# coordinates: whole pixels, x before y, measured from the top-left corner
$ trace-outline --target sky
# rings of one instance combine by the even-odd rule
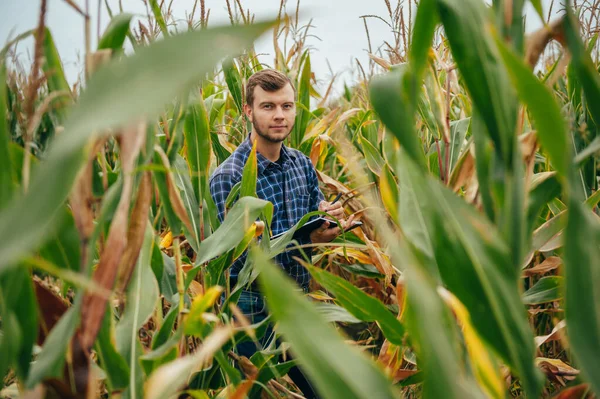
[[[366,67],[369,63],[367,37],[361,15],[376,15],[387,19],[388,11],[384,0],[300,0],[300,24],[304,25],[312,20],[311,36],[307,41],[312,48],[311,59],[312,67],[324,90],[331,77],[331,71],[339,74],[334,91],[341,91],[344,82],[351,83],[356,70],[355,57]],[[64,65],[66,75],[71,84],[75,83],[83,65],[84,41],[84,20],[65,0],[47,0],[47,24],[53,35]],[[38,20],[40,0],[0,0],[0,44],[4,44],[7,40],[36,26]],[[257,21],[276,17],[281,0],[241,0],[244,9],[250,9],[256,16]],[[210,11],[209,27],[230,23],[225,0],[205,0],[206,6]],[[370,39],[374,46],[393,39],[391,30],[385,23],[374,18],[367,18]],[[97,41],[98,0],[75,0],[71,0],[83,9],[88,1],[92,24],[92,49]],[[256,42],[256,51],[263,54],[261,61],[272,65],[273,56],[272,35],[268,33]],[[173,15],[182,21],[193,8],[194,0],[173,0]],[[125,11],[142,16],[146,16],[146,8],[142,0],[121,0]],[[103,1],[106,1],[115,13],[118,9],[119,0],[100,0],[102,7],[99,20],[102,32],[110,20]],[[32,55],[32,39],[19,44],[18,53],[23,64],[29,65]],[[528,32],[541,26],[540,20],[528,4],[526,11]],[[288,14],[295,12],[296,0],[287,0]],[[393,8],[400,1],[408,6],[408,0],[390,0]],[[551,0],[543,0],[546,12]]]

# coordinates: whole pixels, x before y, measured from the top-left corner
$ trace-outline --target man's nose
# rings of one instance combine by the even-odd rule
[[[283,119],[284,117],[283,109],[280,107],[276,107],[276,109],[274,117],[276,119]]]

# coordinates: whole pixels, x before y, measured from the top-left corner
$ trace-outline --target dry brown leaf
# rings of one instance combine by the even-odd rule
[[[105,289],[111,290],[114,286],[119,264],[127,245],[127,234],[128,216],[133,183],[133,172],[136,159],[143,145],[146,135],[146,126],[144,122],[130,128],[121,135],[121,161],[123,172],[123,185],[121,195],[109,232],[106,244],[101,254],[99,263],[93,275],[93,280]],[[86,293],[82,306],[81,337],[81,346],[85,351],[89,351],[93,344],[99,331],[105,312],[107,299],[94,293]]]
[[[48,334],[67,310],[69,306],[67,302],[55,294],[54,292],[44,285],[42,281],[35,275],[33,279],[36,298],[41,317],[39,328],[39,333],[37,339],[37,345],[42,346]]]
[[[310,160],[314,167],[317,167],[317,163],[318,163],[321,151],[322,143],[320,137],[316,137],[312,144],[310,155]]]
[[[387,256],[381,253],[379,248],[375,244],[374,242],[369,239],[365,237],[365,242],[368,248],[367,251],[371,258],[371,262],[381,273],[385,275],[385,283],[386,287],[391,281],[391,278],[394,273],[393,267]]]
[[[591,398],[593,397],[590,390],[589,384],[580,384],[575,386],[563,389],[560,393],[553,397],[553,399],[578,399]]]
[[[472,154],[472,151],[469,150],[459,159],[457,164],[452,172],[450,179],[450,187],[456,192],[462,188],[465,185],[470,182],[475,174],[475,160]]]
[[[231,395],[228,395],[228,398],[233,399],[242,399],[246,398],[246,397],[253,385],[255,380],[253,378],[245,381],[240,384]]]
[[[536,347],[540,347],[544,343],[561,339],[562,335],[562,331],[566,326],[565,320],[561,320],[553,329],[550,334],[542,336],[538,336],[534,338]]]
[[[565,42],[563,27],[564,17],[561,17],[536,31],[526,37],[525,52],[525,59],[528,65],[532,68],[537,64],[540,56],[552,38],[561,43],[564,48]]]
[[[558,359],[554,359],[539,357],[535,359],[536,365],[547,375],[551,376],[572,377],[577,376],[580,372],[580,371],[563,362],[562,360]]]
[[[391,68],[391,64],[386,60],[382,58],[376,56],[370,53],[368,53],[369,58],[370,58],[376,63],[386,70],[388,70]]]
[[[402,350],[398,346],[391,344],[386,338],[381,348],[377,361],[384,369],[385,373],[392,378],[394,384],[415,374],[419,371],[417,370],[412,370],[402,369]]]
[[[542,275],[552,270],[559,268],[563,264],[562,260],[559,257],[553,256],[547,258],[541,263],[531,268],[523,270],[523,277],[529,277],[537,275]]]
[[[92,145],[88,160],[84,166],[79,172],[76,178],[75,183],[70,194],[69,201],[76,227],[79,233],[81,245],[81,258],[80,269],[87,266],[88,243],[94,229],[93,193],[92,189],[93,173],[93,163],[95,158],[95,154],[101,149],[105,142],[105,139],[97,141]]]
[[[144,237],[148,222],[148,215],[151,203],[152,194],[151,189],[152,185],[150,172],[147,171],[143,173],[136,201],[130,217],[129,226],[127,236],[127,245],[119,266],[119,273],[117,283],[117,293],[122,294],[127,286],[133,273],[144,239]]]
[[[155,150],[159,155],[163,163],[167,169],[165,173],[169,198],[173,210],[177,216],[184,224],[190,233],[195,237],[195,231],[192,226],[191,222],[186,211],[178,189],[174,182],[173,176],[170,170],[171,168],[169,160],[163,149],[159,146],[155,146]]]
[[[191,294],[192,299],[198,296],[203,296],[204,294],[204,290],[203,285],[196,281],[197,280],[192,280],[190,283],[189,289],[192,295]]]

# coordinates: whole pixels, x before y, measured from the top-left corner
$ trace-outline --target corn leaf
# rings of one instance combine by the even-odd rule
[[[600,125],[600,76],[590,56],[581,40],[575,16],[573,14],[571,7],[566,7],[567,13],[565,18],[564,31],[567,42],[568,49],[572,56],[571,64],[585,95],[586,103],[593,120],[596,125]]]
[[[55,45],[52,34],[49,29],[45,29],[43,48],[44,46],[44,60],[42,67],[47,79],[47,84],[49,92],[63,92],[71,94],[71,91],[66,79],[60,57]],[[70,98],[65,96],[59,96],[56,101],[56,111],[60,123],[64,123],[66,116],[66,108],[71,102]]]
[[[491,347],[519,374],[527,390],[536,396],[541,388],[540,376],[533,363],[533,336],[528,326],[525,314],[521,303],[514,271],[511,266],[509,252],[503,241],[499,238],[495,227],[467,204],[433,179],[429,179],[424,183],[425,178],[411,162],[403,162],[402,169],[406,170],[406,179],[411,180],[417,205],[422,206],[429,201],[435,203],[435,207],[429,206],[421,212],[428,229],[435,259],[442,279],[447,287],[466,307],[471,314],[474,326],[485,341]]]
[[[390,382],[378,368],[373,361],[361,354],[356,349],[346,345],[333,327],[329,326],[316,309],[296,292],[293,285],[278,267],[274,266],[258,248],[253,248],[251,254],[254,264],[260,271],[259,278],[270,310],[286,340],[290,342],[296,356],[321,396],[329,398],[393,398],[398,396]],[[313,337],[320,337],[316,341]]]
[[[516,103],[514,99],[514,92],[508,81],[508,77],[487,29],[492,24],[485,4],[478,0],[436,0],[439,15],[452,50],[453,57],[459,68],[474,106],[481,115],[500,158],[508,167],[512,159],[513,144],[516,119]]]
[[[105,49],[110,49],[116,52],[122,49],[129,30],[130,23],[133,16],[132,14],[124,13],[112,18],[108,26],[100,39],[98,46],[98,50]]]
[[[162,33],[165,37],[169,36],[169,34],[165,20],[162,13],[161,6],[164,3],[159,4],[157,0],[149,0],[150,5],[156,21],[160,28]]]
[[[97,339],[95,345],[96,352],[101,366],[106,375],[106,380],[109,393],[117,390],[121,390],[127,387],[129,383],[130,371],[127,361],[118,353],[114,346],[115,338],[115,333],[113,320],[112,309],[108,308],[106,313]]]
[[[240,189],[240,198],[247,196],[256,197],[257,173],[258,175],[257,162],[257,141],[255,141],[252,146],[252,149],[247,159],[243,170]]]
[[[538,282],[536,282],[533,286],[523,293],[522,299],[524,304],[529,305],[534,305],[556,301],[562,298],[563,284],[563,278],[559,276],[549,276],[541,278]]]
[[[118,351],[126,360],[130,370],[128,387],[124,393],[124,397],[136,398],[142,395],[143,374],[138,359],[143,353],[138,335],[139,329],[143,326],[153,313],[159,294],[158,285],[150,265],[153,242],[153,230],[149,225],[145,232],[143,245],[131,280],[127,290],[127,306],[116,328],[116,342]]]
[[[4,269],[20,257],[40,244],[52,226],[57,211],[64,202],[82,163],[86,159],[84,147],[93,132],[110,133],[107,129],[120,126],[144,116],[149,118],[162,112],[164,104],[177,96],[193,82],[212,70],[217,61],[229,54],[236,53],[253,42],[255,38],[269,27],[271,23],[260,23],[249,26],[207,29],[169,37],[147,47],[139,48],[133,56],[114,60],[92,76],[76,107],[71,110],[69,119],[62,134],[57,136],[48,152],[43,166],[33,177],[26,195],[20,195],[0,211],[0,270]],[[38,198],[45,198],[41,203]]]
[[[237,68],[233,59],[229,57],[223,64],[223,70],[228,89],[240,114],[243,114],[243,108],[244,100],[242,97],[242,85],[243,85],[240,74]]]
[[[400,196],[398,185],[391,171],[389,164],[385,163],[381,175],[379,188],[382,201],[387,211],[394,222],[398,223],[398,207]]]
[[[410,105],[412,101],[406,96],[402,82],[405,77],[407,67],[404,67],[373,79],[369,88],[369,93],[371,101],[376,112],[389,131],[394,135],[410,157],[421,167],[425,167],[425,162],[420,140],[415,130],[413,109]]]
[[[302,70],[297,87],[298,99],[295,122],[291,135],[291,144],[293,148],[298,148],[304,137],[310,116],[310,110],[311,68],[310,55],[306,53]]]
[[[201,98],[197,101],[189,106],[185,119],[184,127],[185,141],[187,149],[187,160],[189,167],[194,192],[197,202],[203,198],[203,193],[208,177],[211,154],[211,140],[208,115],[204,101]]]
[[[32,350],[38,335],[38,307],[35,293],[31,278],[31,272],[26,268],[21,267],[11,270],[0,277],[0,290],[1,294],[0,299],[6,310],[6,314],[14,316],[16,323],[14,330],[8,330],[4,336],[9,342],[16,343],[16,347],[10,349],[9,353],[13,350],[16,356],[11,358],[7,353],[8,361],[13,363],[13,368],[16,372],[17,376],[23,381],[27,380],[28,373],[32,370],[31,361]],[[20,331],[20,335],[14,336],[9,334]],[[3,322],[3,329],[5,325]]]
[[[273,205],[267,201],[252,197],[242,197],[227,214],[222,224],[212,235],[202,242],[198,254],[195,264],[197,266],[202,264],[207,261],[219,256],[228,251],[235,248],[243,239],[250,226],[255,222],[262,212],[272,212]]]
[[[41,353],[37,357],[31,368],[25,384],[28,389],[32,389],[45,378],[57,377],[61,377],[65,360],[67,349],[74,333],[79,323],[80,315],[80,309],[82,296],[79,296],[74,303],[61,318],[47,336]]]
[[[308,266],[310,272],[317,282],[335,295],[336,301],[350,312],[354,316],[361,320],[369,322],[377,322],[384,335],[391,343],[399,346],[403,345],[404,328],[394,315],[378,300],[366,294],[357,287],[347,281],[324,270],[314,267]]]
[[[600,228],[597,216],[591,212],[574,198],[569,201],[569,208],[568,221],[564,236],[565,248],[565,311],[570,347],[585,378],[592,384],[592,389],[600,395],[600,358],[596,355],[600,350],[600,291],[599,287],[600,277],[600,250],[598,246],[600,239]]]
[[[541,82],[534,76],[529,68],[498,38],[497,44],[514,86],[517,90],[520,97],[527,106],[536,124],[537,136],[548,153],[553,165],[561,176],[565,176],[570,163],[569,152],[565,150],[570,147],[567,141],[567,136],[565,130],[565,123],[561,115],[561,111],[548,87]]]

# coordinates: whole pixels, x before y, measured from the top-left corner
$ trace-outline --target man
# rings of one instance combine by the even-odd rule
[[[223,221],[225,210],[225,201],[233,186],[241,180],[244,166],[255,141],[257,148],[257,196],[274,204],[274,212],[271,228],[273,234],[278,234],[287,230],[297,223],[306,213],[317,210],[323,211],[340,220],[344,229],[352,223],[352,217],[344,221],[344,212],[340,202],[333,204],[326,202],[319,188],[316,173],[308,157],[296,150],[284,146],[283,142],[289,135],[294,125],[296,113],[295,98],[296,92],[290,79],[278,71],[267,69],[256,73],[249,78],[246,87],[246,103],[243,110],[253,126],[250,136],[236,149],[232,155],[215,170],[210,180],[211,194],[218,208],[219,219]],[[242,291],[237,305],[252,323],[258,323],[268,316],[262,295],[254,288]],[[278,255],[275,260],[302,289],[307,293],[310,280],[309,272],[292,258],[294,253],[290,251]],[[322,226],[311,233],[309,240],[313,242],[329,242],[341,233],[340,227],[329,228],[329,222],[325,222]],[[231,287],[235,286],[238,275],[244,264],[246,256],[242,255],[230,268]],[[237,345],[239,354],[249,357],[257,350],[252,342],[250,343]]]

